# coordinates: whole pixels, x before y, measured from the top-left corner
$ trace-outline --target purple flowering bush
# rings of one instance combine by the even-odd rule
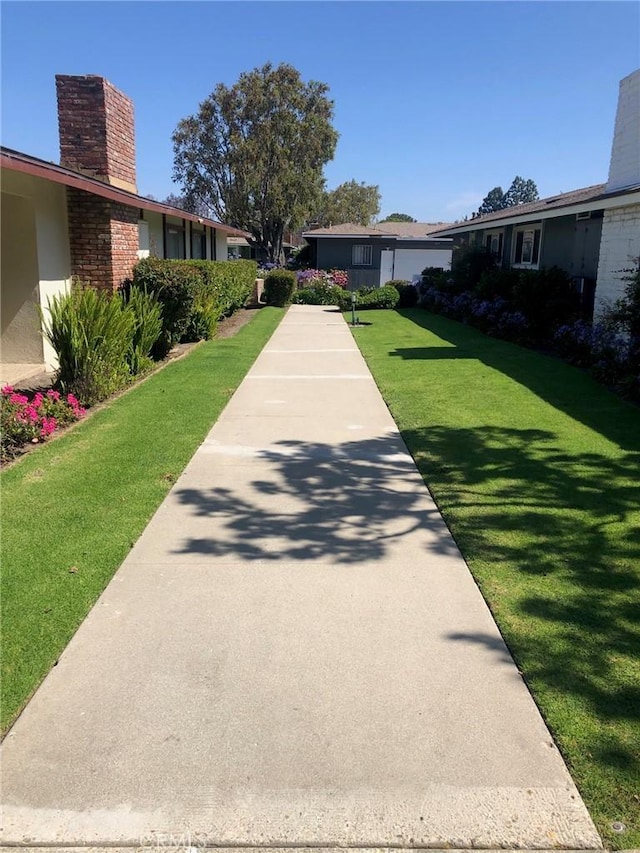
[[[526,317],[521,311],[513,310],[507,301],[499,297],[492,299],[481,299],[468,292],[457,293],[451,289],[440,290],[439,287],[419,285],[419,306],[433,312],[478,328],[486,334],[518,343],[526,343],[530,337],[530,327]]]
[[[588,369],[596,379],[614,388],[629,399],[640,400],[640,272],[631,270],[625,270],[626,275],[623,279],[626,283],[623,297],[602,313],[596,322],[592,323],[582,320],[559,327],[554,337],[554,343],[560,356],[574,365]]]
[[[470,250],[459,256],[451,272],[430,268],[424,269],[419,287],[419,306],[478,328],[487,334],[522,344],[547,344],[558,326],[569,322],[576,317],[579,309],[579,298],[568,275],[558,268],[535,271],[498,269],[494,258],[484,251]]]
[[[15,457],[25,445],[42,443],[57,430],[83,417],[85,413],[74,394],[61,395],[57,390],[48,390],[45,395],[38,391],[30,400],[28,395],[15,392],[12,386],[4,386],[0,392],[0,424],[1,428],[0,449],[0,461],[6,462]]]

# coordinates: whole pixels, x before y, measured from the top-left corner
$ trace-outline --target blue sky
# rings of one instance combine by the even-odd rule
[[[334,160],[325,168],[328,188],[350,179],[380,186],[383,214],[405,211],[421,221],[451,221],[473,211],[490,188],[500,185],[506,190],[515,174],[535,180],[542,197],[606,181],[619,80],[640,66],[640,4],[633,2],[485,2],[481,0],[450,2],[218,2],[2,2],[2,144],[45,159],[59,161],[54,74],[100,74],[134,99],[136,114],[138,189],[159,198],[180,190],[171,181],[173,158],[171,135],[179,119],[192,114],[219,81],[232,85],[240,74],[268,62],[291,62],[305,79],[326,82],[335,103],[335,126],[341,135]]]

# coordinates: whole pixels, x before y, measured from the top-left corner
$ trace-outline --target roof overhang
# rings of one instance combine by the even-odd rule
[[[142,210],[152,211],[190,221],[213,228],[226,234],[242,237],[251,236],[246,232],[187,212],[183,210],[148,199],[118,188],[96,178],[89,177],[52,163],[48,163],[18,152],[3,148],[0,152],[0,168],[26,174],[87,192],[100,197]]]
[[[509,225],[516,225],[529,223],[596,210],[605,210],[632,205],[640,204],[640,188],[633,190],[601,195],[589,200],[569,205],[542,210],[532,211],[527,214],[506,216],[502,218],[487,221],[471,220],[437,233],[444,235],[449,235],[453,236],[471,231],[499,229]]]
[[[404,242],[419,242],[423,243],[434,242],[446,242],[450,238],[428,235],[421,237],[396,235],[372,234],[319,234],[312,232],[304,232],[302,235],[304,239],[343,239],[352,240],[356,239],[367,240],[377,240],[383,242],[401,241]]]

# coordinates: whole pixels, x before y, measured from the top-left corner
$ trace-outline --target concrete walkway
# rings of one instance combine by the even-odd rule
[[[105,592],[2,746],[5,843],[50,845],[271,846],[601,848],[601,842],[555,746],[466,567],[412,461],[340,313],[320,307],[295,306],[290,311]]]

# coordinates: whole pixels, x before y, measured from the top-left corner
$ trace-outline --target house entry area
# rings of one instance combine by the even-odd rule
[[[44,370],[44,358],[41,325],[38,309],[39,299],[39,276],[37,254],[35,210],[31,199],[3,192],[1,199],[2,210],[1,225],[1,290],[0,309],[1,325],[0,348],[0,381],[2,385],[15,383]]]

